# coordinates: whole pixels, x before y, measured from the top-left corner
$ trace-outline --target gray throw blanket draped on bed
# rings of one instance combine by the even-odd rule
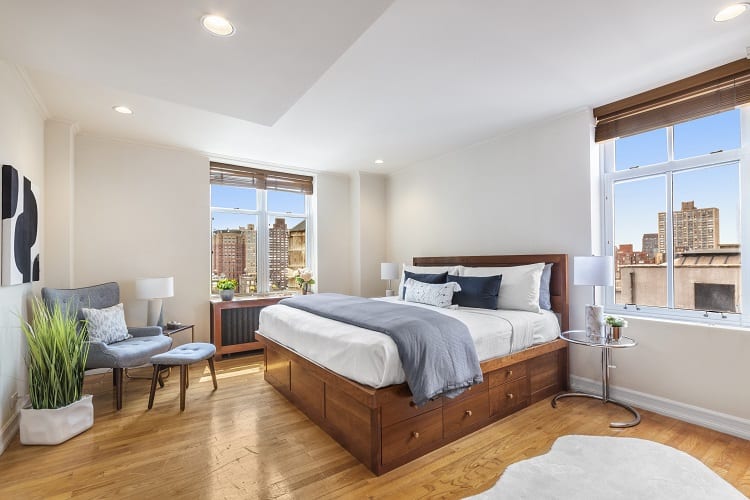
[[[394,340],[415,404],[421,405],[441,395],[451,398],[456,397],[468,387],[483,382],[483,377],[473,341],[466,326],[458,320],[427,309],[338,294],[321,293],[284,299],[279,304],[300,309],[327,318],[386,334]]]

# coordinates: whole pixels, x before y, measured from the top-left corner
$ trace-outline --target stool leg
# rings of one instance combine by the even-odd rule
[[[189,373],[190,375],[189,369],[189,365],[186,365],[185,370],[185,387],[188,388],[189,388]]]
[[[152,378],[151,386],[148,405],[148,409],[152,408],[154,400],[157,381],[160,377],[160,365],[154,365],[154,370]]]
[[[114,368],[114,375],[116,390],[116,408],[118,411],[122,409],[123,391],[123,368]]]
[[[187,379],[186,375],[187,371],[187,365],[180,365],[180,410],[184,412],[185,404],[185,396]]]
[[[163,388],[164,386],[163,371],[164,370],[162,367],[162,370],[160,370],[157,377],[160,388]]]
[[[209,365],[210,371],[212,378],[214,390],[217,390],[217,383],[214,364],[214,361],[212,357],[211,357],[207,360]]]

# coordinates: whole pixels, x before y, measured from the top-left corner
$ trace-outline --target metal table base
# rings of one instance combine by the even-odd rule
[[[610,399],[609,394],[609,371],[611,364],[611,353],[609,348],[602,346],[602,396],[598,395],[579,392],[568,392],[560,394],[554,397],[551,403],[552,407],[556,409],[558,400],[569,397],[584,397],[599,400],[604,404],[611,403],[621,407],[629,412],[633,415],[634,419],[628,422],[611,422],[609,427],[616,428],[629,428],[637,425],[641,422],[641,417],[638,411],[629,405]]]

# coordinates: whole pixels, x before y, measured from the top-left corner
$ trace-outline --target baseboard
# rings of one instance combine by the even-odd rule
[[[745,439],[750,439],[750,420],[679,402],[632,390],[614,386],[610,386],[610,396],[616,400],[657,413]],[[602,387],[601,382],[582,377],[570,375],[570,384],[573,390],[601,395]]]
[[[19,428],[19,418],[20,412],[16,411],[12,417],[8,421],[0,430],[0,455],[5,451],[18,432]]]

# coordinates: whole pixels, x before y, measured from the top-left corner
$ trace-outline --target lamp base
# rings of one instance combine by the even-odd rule
[[[157,299],[148,299],[147,326],[157,326],[164,327],[163,304],[163,300],[159,298]]]
[[[387,289],[385,295],[387,297],[395,296],[395,291],[393,290]]]

